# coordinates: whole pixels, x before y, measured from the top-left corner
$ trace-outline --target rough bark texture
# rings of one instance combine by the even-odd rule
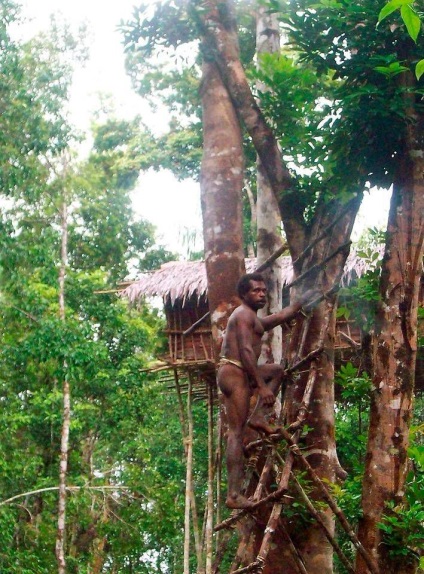
[[[202,95],[204,148],[201,170],[201,197],[206,268],[208,283],[208,299],[211,316],[212,333],[214,344],[215,360],[219,355],[223,334],[229,315],[239,302],[235,295],[237,281],[245,271],[243,247],[241,192],[244,174],[244,161],[242,147],[242,135],[238,119],[226,89],[223,84],[215,63],[205,61],[203,65]],[[212,572],[212,547],[213,509],[212,490],[213,486],[212,433],[209,432],[209,463],[207,532],[206,573]],[[212,422],[212,394],[209,398],[209,413],[210,427]]]
[[[218,355],[222,340],[222,335],[229,315],[236,305],[235,288],[237,281],[245,271],[242,244],[242,217],[241,192],[243,181],[243,158],[241,130],[233,106],[216,67],[213,63],[205,62],[203,68],[202,95],[204,148],[201,172],[201,201],[202,207],[206,270],[208,279],[208,299],[211,313],[212,333],[215,345],[215,353]]]
[[[257,261],[258,267],[265,261],[282,245],[281,230],[281,217],[276,199],[265,172],[262,168],[260,159],[258,157],[257,188]],[[266,53],[277,53],[280,49],[280,38],[276,14],[269,14],[266,9],[263,7],[258,9],[257,19],[256,44],[260,67],[260,55]],[[259,316],[268,315],[277,311],[282,308],[282,297],[281,264],[278,258],[264,273],[268,289],[267,306],[259,312]],[[280,363],[282,358],[282,330],[280,326],[266,334],[263,341],[261,363]],[[258,85],[259,90],[263,90],[265,86]]]
[[[389,557],[388,548],[382,541],[381,531],[377,528],[388,501],[401,502],[404,494],[409,429],[412,413],[412,403],[417,347],[417,308],[423,253],[424,227],[424,154],[423,121],[414,116],[406,135],[404,152],[399,159],[399,172],[394,186],[390,209],[380,288],[381,302],[377,316],[375,336],[373,386],[368,443],[362,497],[363,516],[359,530],[359,536],[363,545],[378,561],[381,573],[388,574],[404,574],[416,571],[414,561],[403,558],[401,562]],[[356,574],[365,574],[367,571],[362,559],[358,557]]]

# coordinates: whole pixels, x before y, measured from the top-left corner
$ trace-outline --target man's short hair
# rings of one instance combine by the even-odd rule
[[[255,272],[253,273],[249,273],[242,276],[239,280],[236,287],[237,293],[241,299],[249,290],[251,286],[250,283],[252,281],[261,282],[265,282],[263,275],[260,273]]]

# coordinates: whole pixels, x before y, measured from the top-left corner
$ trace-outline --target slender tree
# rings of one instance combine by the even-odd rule
[[[268,182],[267,176],[262,168],[260,160],[258,160],[257,179],[257,262],[259,267],[282,246],[281,227],[281,218],[276,199]],[[281,49],[280,43],[281,39],[278,20],[276,14],[269,14],[264,6],[257,9],[257,31],[256,38],[258,63],[260,67],[261,56],[265,54],[278,54]],[[278,259],[264,272],[268,289],[267,300],[267,305],[259,312],[265,316],[282,308],[282,287],[281,278],[282,274],[281,261]],[[267,334],[261,358],[266,362],[273,362],[280,363],[282,358],[282,330],[280,326]],[[265,85],[258,84],[258,92],[260,93],[266,90]]]

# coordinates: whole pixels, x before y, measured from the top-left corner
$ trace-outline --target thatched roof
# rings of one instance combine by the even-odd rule
[[[144,296],[159,296],[168,300],[168,298],[173,305],[177,299],[183,302],[195,295],[199,299],[207,293],[207,284],[206,271],[204,261],[172,261],[162,265],[159,270],[143,274],[139,279],[120,292],[121,296],[128,298],[131,303]],[[359,277],[370,267],[369,263],[352,250],[347,260],[341,283],[345,287],[354,279]],[[291,282],[293,273],[290,256],[282,256],[281,260],[282,266],[282,281],[283,285]],[[245,259],[247,273],[253,272],[256,267],[256,259]]]

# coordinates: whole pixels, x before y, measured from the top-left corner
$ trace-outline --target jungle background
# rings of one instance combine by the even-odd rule
[[[1,104],[0,184],[1,201],[0,242],[0,407],[0,571],[8,574],[184,572],[183,560],[186,464],[180,417],[168,382],[148,369],[165,350],[164,319],[159,306],[147,302],[133,309],[115,293],[123,280],[179,257],[155,239],[155,226],[135,214],[130,198],[142,171],[168,169],[180,180],[200,178],[202,151],[201,64],[198,20],[182,3],[135,6],[133,18],[119,23],[130,79],[142,100],[170,111],[169,131],[159,137],[146,127],[142,116],[122,120],[104,103],[93,118],[91,133],[86,139],[72,124],[66,107],[75,71],[88,59],[87,30],[53,19],[50,30],[23,42],[12,31],[26,15],[16,2],[1,0],[0,100]],[[265,6],[293,36],[283,55],[263,55],[260,68],[256,65],[255,14],[258,7],[245,2],[237,6],[241,58],[251,85],[265,84],[268,88],[259,90],[265,116],[275,130],[289,170],[295,175],[299,204],[311,222],[325,183],[327,198],[336,192],[348,204],[352,190],[392,186],[401,151],[399,134],[410,121],[399,76],[415,73],[416,83],[405,91],[414,98],[417,114],[422,114],[422,64],[423,45],[419,7],[402,1],[376,26],[382,5],[366,0],[359,2],[271,2]],[[337,453],[348,478],[332,486],[341,508],[355,525],[361,513],[361,490],[367,444],[368,411],[372,392],[371,373],[345,362],[335,376]],[[411,426],[404,500],[388,500],[378,527],[392,559],[399,559],[417,572],[423,548],[423,484],[422,399],[418,392]],[[365,232],[358,245],[363,257],[373,262],[370,272],[350,289],[359,306],[340,305],[338,314],[355,315],[365,332],[371,331],[378,302],[381,261],[374,253],[385,240],[384,229]],[[242,201],[243,255],[256,255],[256,154],[251,140],[245,135]],[[206,504],[207,464],[206,405],[199,400],[192,405],[195,431],[193,488],[201,517]],[[187,259],[204,257],[187,232]],[[190,573],[203,571],[193,545],[190,555]],[[333,36],[334,53],[324,44],[331,28]],[[392,34],[403,55],[401,60],[391,46]],[[390,125],[390,131],[378,139],[380,125]],[[418,21],[408,13],[400,14],[401,6],[409,6]],[[66,512],[59,502],[66,491]],[[336,563],[334,572],[344,572],[342,565]],[[347,553],[354,553],[341,535]],[[304,13],[315,15],[307,23]],[[83,143],[88,152],[79,154]]]

